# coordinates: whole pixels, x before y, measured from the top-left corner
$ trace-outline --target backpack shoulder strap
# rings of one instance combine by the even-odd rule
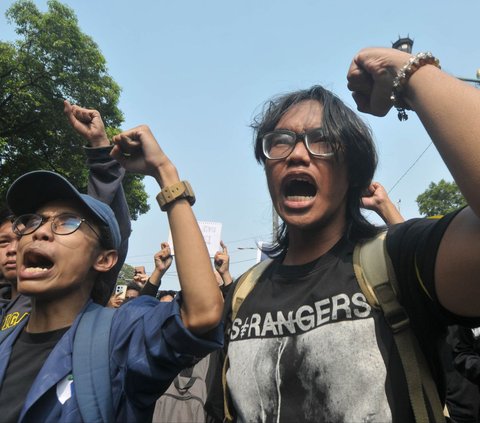
[[[236,316],[241,305],[245,299],[250,293],[256,284],[260,277],[269,265],[272,263],[273,259],[266,259],[257,264],[250,269],[241,276],[236,285],[234,291],[232,301],[232,310],[231,321],[235,320]]]
[[[81,317],[74,337],[73,356],[73,375],[76,395],[83,421],[88,422],[114,422],[114,412],[111,388],[109,343],[111,324],[115,309],[103,307],[91,302]]]
[[[175,387],[179,392],[183,394],[192,387],[198,378],[199,377],[193,376],[193,365],[192,367],[186,368],[181,370],[180,372],[175,378],[173,382]],[[180,383],[179,377],[188,378],[188,381],[182,387]]]
[[[373,307],[378,309],[380,306],[376,291],[377,287],[384,283],[391,285],[396,297],[398,294],[398,285],[391,261],[386,250],[385,242],[386,236],[385,230],[375,237],[365,242],[357,244],[354,250],[353,257],[353,263],[355,275],[360,286],[369,304]]]
[[[261,276],[270,264],[272,263],[273,259],[266,259],[257,264],[245,272],[240,278],[236,284],[232,299],[232,311],[230,319],[230,323],[234,321],[240,307],[245,299],[251,292]],[[222,379],[224,402],[224,411],[225,421],[229,422],[233,421],[233,417],[229,407],[229,396],[226,378],[226,374],[229,367],[229,359],[227,351],[222,368]]]
[[[372,239],[356,245],[353,256],[354,271],[359,284],[369,304],[374,308],[381,309],[392,332],[403,367],[407,383],[410,401],[414,414],[416,422],[428,422],[429,420],[425,396],[427,397],[435,422],[445,421],[442,411],[443,410],[434,381],[427,363],[416,338],[411,328],[408,314],[400,303],[398,298],[399,292],[398,285],[392,263],[386,248],[386,232],[382,232]]]

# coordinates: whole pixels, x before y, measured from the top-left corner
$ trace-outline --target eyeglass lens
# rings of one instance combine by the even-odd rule
[[[83,220],[76,215],[62,214],[61,215],[55,216],[52,221],[52,231],[57,234],[61,235],[65,235],[75,232],[81,224]],[[16,219],[14,223],[14,231],[20,235],[26,235],[34,232],[44,223],[49,220],[49,218],[45,218],[39,215],[33,214],[26,214],[28,215],[23,215]]]
[[[312,155],[324,157],[329,157],[334,154],[332,146],[327,140],[326,142],[324,131],[320,128],[316,128],[304,134],[299,134],[292,131],[275,131],[265,134],[263,138],[263,147],[265,155],[269,158],[274,159],[286,158],[293,151],[298,139],[304,139],[307,149]]]

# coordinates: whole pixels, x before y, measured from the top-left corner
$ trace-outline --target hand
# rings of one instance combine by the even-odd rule
[[[368,188],[368,193],[361,198],[361,204],[363,208],[371,210],[377,213],[387,225],[391,225],[403,222],[405,220],[397,208],[392,202],[383,186],[377,182],[373,182]]]
[[[124,300],[121,298],[120,297],[121,293],[117,293],[119,294],[113,294],[110,298],[108,302],[106,307],[113,308],[117,308],[121,306],[123,304]]]
[[[169,245],[166,241],[161,244],[161,250],[154,255],[155,268],[150,277],[150,283],[153,285],[160,286],[161,282],[161,279],[166,272],[172,264],[173,258],[171,254],[171,250]]]
[[[75,105],[71,105],[66,99],[64,102],[64,112],[73,128],[78,133],[88,141],[91,147],[101,147],[110,145],[100,113],[95,110],[83,108]]]
[[[173,258],[171,254],[171,250],[169,245],[166,241],[161,244],[161,250],[154,255],[154,259],[155,267],[160,273],[160,277],[162,277],[170,267],[173,261]]]
[[[148,275],[145,273],[138,273],[134,275],[133,280],[136,283],[142,287],[145,285],[148,280]]]
[[[160,147],[148,126],[142,125],[114,136],[112,140],[114,144],[111,154],[125,169],[131,172],[138,173],[155,177],[161,186],[169,185],[178,181],[178,175],[173,164],[164,153]],[[163,180],[162,169],[170,170],[170,180]]]
[[[356,103],[359,111],[371,114],[377,116],[385,116],[393,105],[390,98],[392,91],[393,81],[401,67],[406,64],[412,55],[393,48],[368,48],[360,51],[354,58],[351,64],[347,75],[348,85],[348,89],[352,92],[352,96]]]
[[[361,205],[363,208],[377,212],[384,203],[392,201],[389,198],[387,193],[385,189],[381,184],[377,182],[373,182],[368,188],[368,192],[361,199]]]
[[[225,272],[229,271],[229,257],[227,248],[223,241],[220,241],[220,245],[222,249],[222,251],[217,251],[214,257],[214,261],[215,269],[220,275],[224,275],[226,273]]]

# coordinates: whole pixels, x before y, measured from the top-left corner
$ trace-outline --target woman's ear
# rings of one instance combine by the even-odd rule
[[[98,255],[94,263],[93,268],[100,272],[108,272],[117,262],[118,258],[118,254],[117,250],[102,250]]]

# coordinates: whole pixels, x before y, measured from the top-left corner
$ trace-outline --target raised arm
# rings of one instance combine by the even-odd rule
[[[182,293],[183,302],[181,308],[181,314],[184,325],[192,332],[198,334],[206,333],[220,323],[223,306],[223,300],[214,276],[207,248],[188,199],[179,199],[167,205],[166,209],[175,250],[176,265]],[[150,130],[147,126],[140,126],[113,137],[114,147],[111,155],[129,171],[140,173],[154,177],[161,189],[172,186],[180,181],[177,169],[161,149]]]
[[[216,271],[220,274],[225,287],[226,286],[232,283],[233,279],[230,273],[229,268],[229,256],[227,246],[221,240],[220,244],[222,249],[221,251],[217,251],[214,257],[214,263]]]
[[[361,200],[363,208],[373,211],[378,214],[387,225],[391,225],[403,222],[405,220],[396,207],[392,202],[383,186],[379,182],[374,182],[368,187],[368,192]]]
[[[480,316],[480,285],[478,277],[480,270],[480,198],[478,194],[480,187],[480,106],[480,91],[442,71],[431,63],[418,68],[407,81],[400,98],[408,107],[416,112],[457,183],[469,206],[460,212],[449,225],[440,244],[435,267],[435,286],[439,300],[444,307],[457,314],[467,316]],[[412,56],[394,49],[381,49],[373,48],[360,51],[352,62],[348,75],[349,87],[360,111],[379,116],[385,115],[393,105],[390,99],[394,77]]]
[[[118,222],[122,239],[118,253],[118,262],[108,276],[111,280],[107,281],[112,288],[115,283],[118,273],[122,267],[128,252],[128,241],[131,231],[130,215],[122,184],[125,173],[125,169],[109,155],[113,147],[108,139],[102,119],[98,111],[73,105],[64,100],[64,112],[73,128],[80,135],[88,142],[85,151],[87,158],[87,165],[89,169],[88,180],[88,194],[97,199],[109,205],[112,209]]]
[[[161,243],[161,250],[154,254],[154,262],[155,266],[154,270],[148,279],[141,291],[141,295],[147,295],[156,296],[161,283],[161,279],[166,272],[170,267],[173,261],[173,257],[171,253],[171,249],[167,241],[166,242]]]

